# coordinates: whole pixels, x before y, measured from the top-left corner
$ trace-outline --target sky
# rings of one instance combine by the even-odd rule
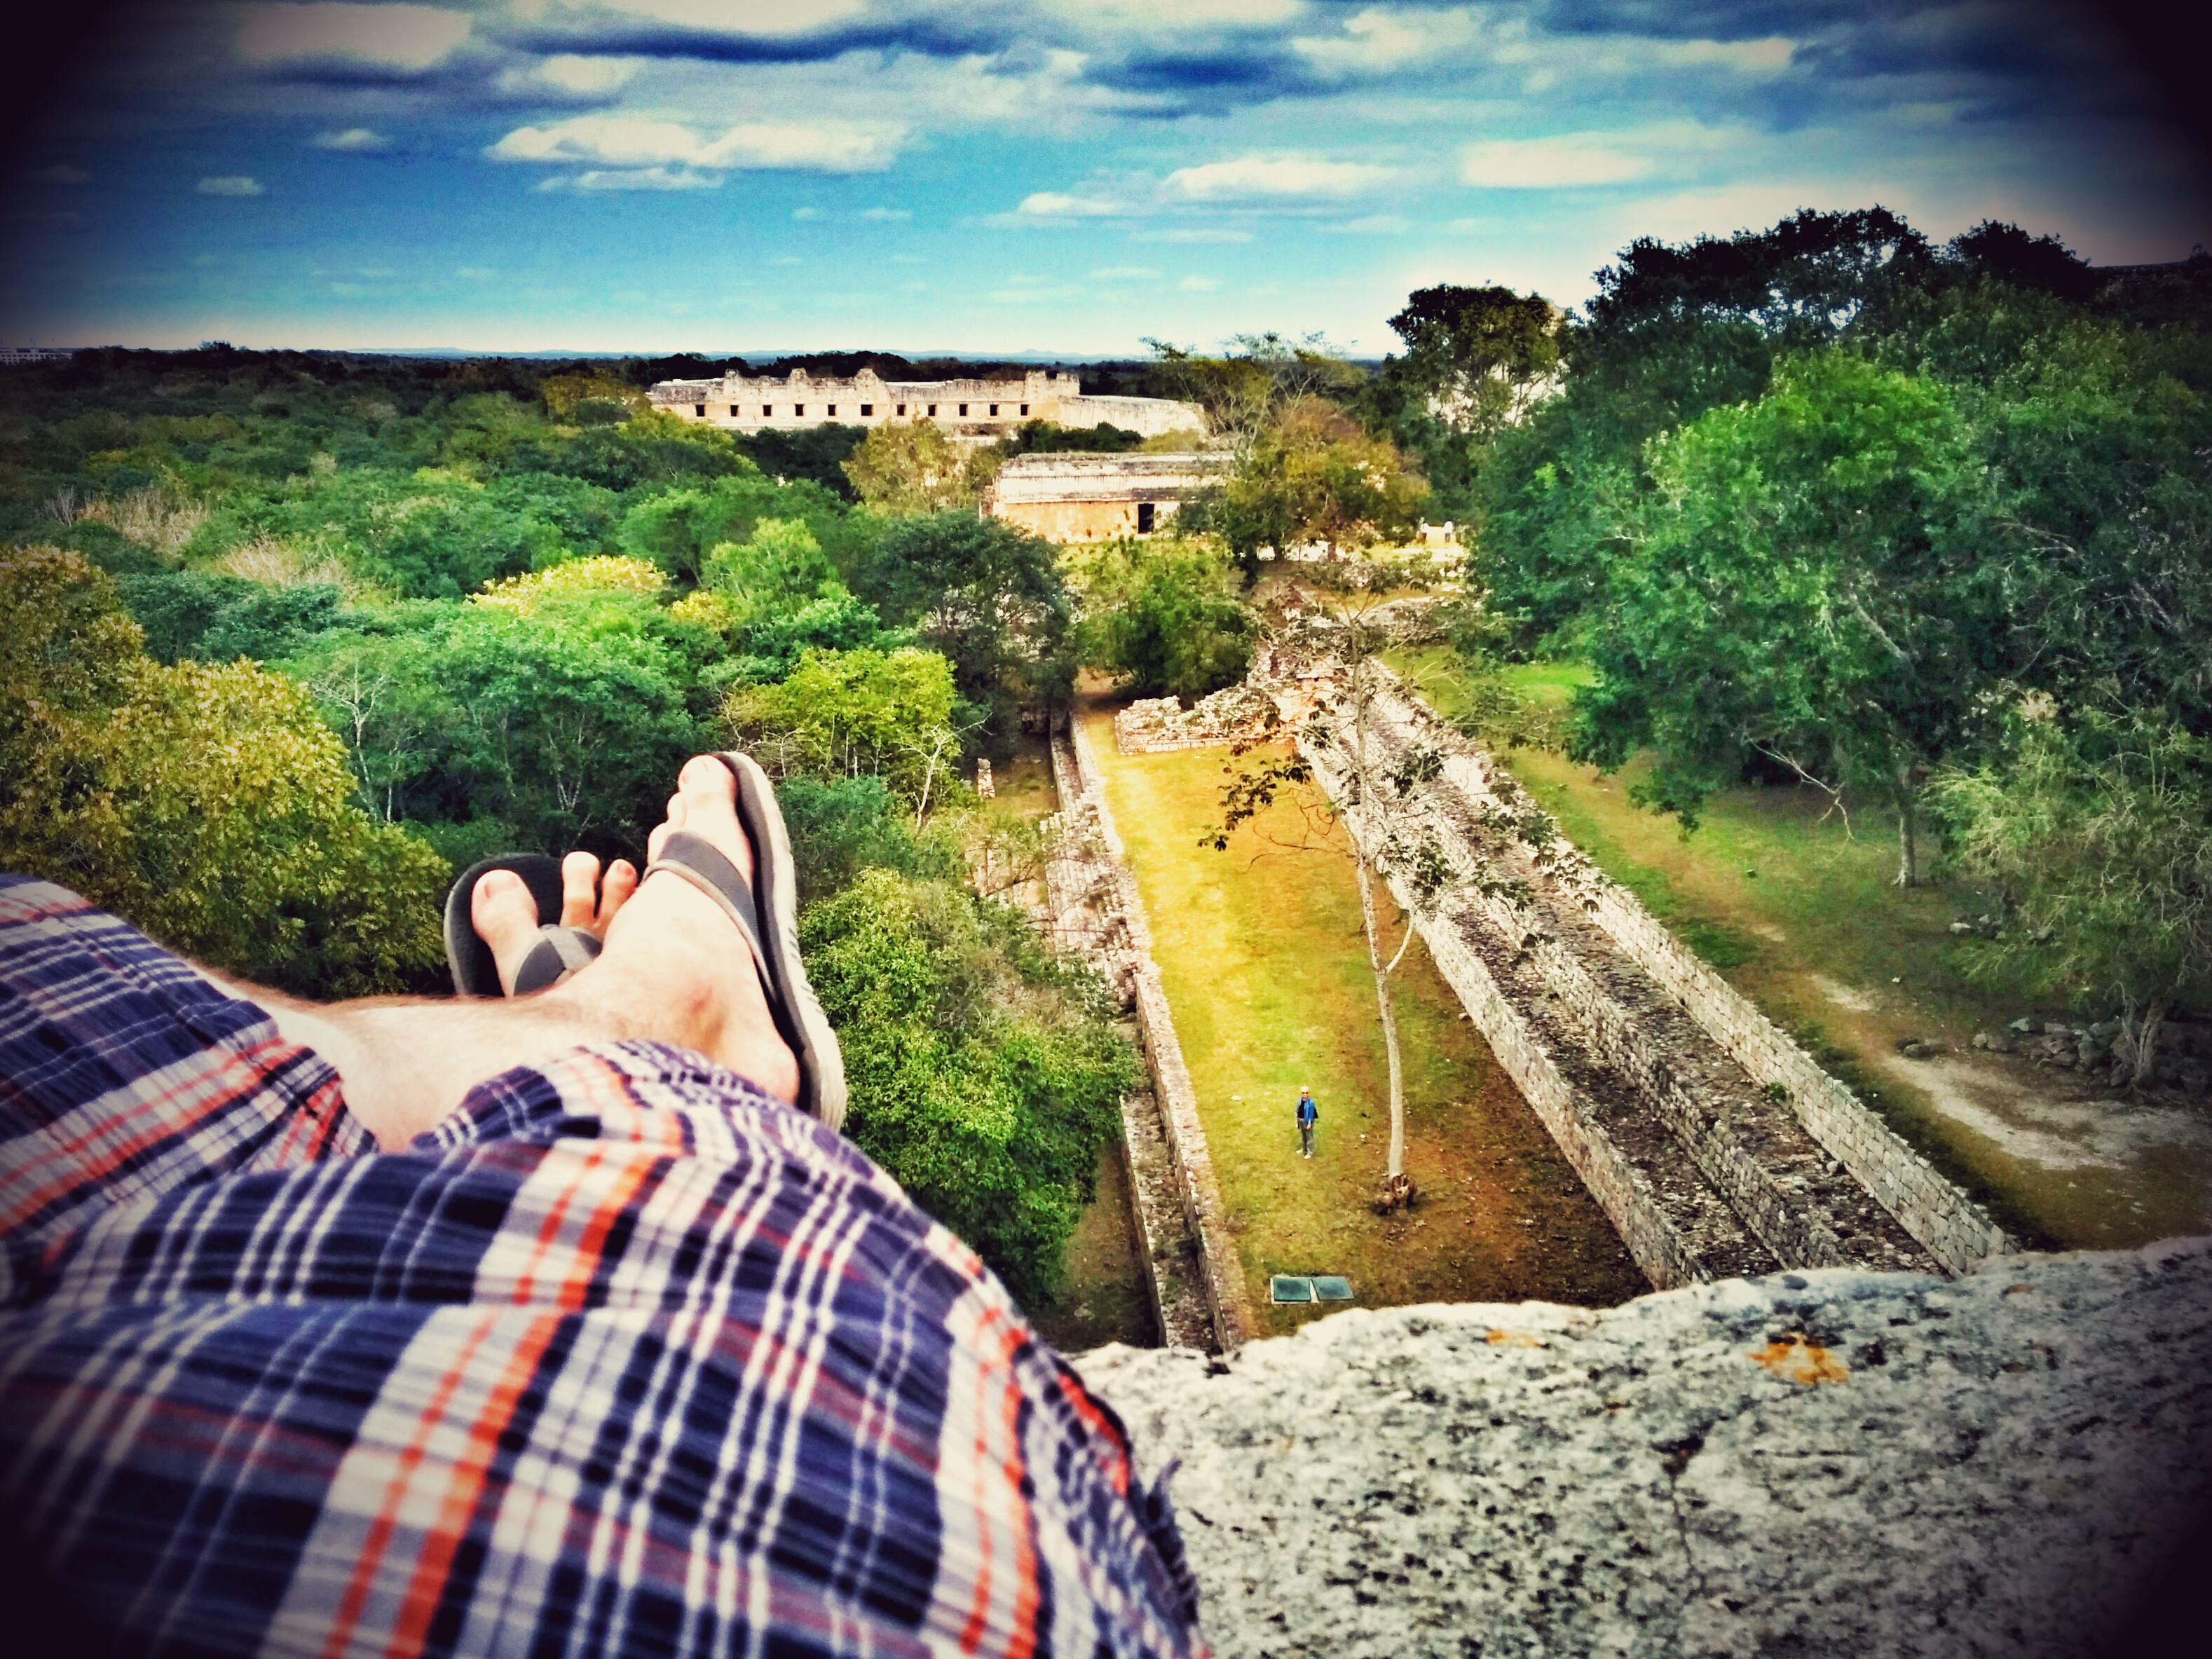
[[[667,352],[839,349],[1134,355],[1148,337],[1209,348],[1241,331],[1315,333],[1364,356],[1395,348],[1386,319],[1417,286],[1496,282],[1575,305],[1612,254],[1638,235],[1674,240],[1769,224],[1794,209],[1887,205],[1939,241],[1990,216],[2058,236],[2100,264],[2173,260],[2212,236],[2203,163],[2094,13],[2056,0],[1510,0],[1470,5],[1320,0],[485,0],[479,3],[165,3],[105,21],[50,114],[8,159],[0,256],[0,343]]]

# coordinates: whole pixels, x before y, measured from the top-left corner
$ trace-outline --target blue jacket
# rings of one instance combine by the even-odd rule
[[[1302,1094],[1297,1103],[1297,1121],[1302,1126],[1316,1121],[1318,1117],[1317,1108],[1310,1095]]]

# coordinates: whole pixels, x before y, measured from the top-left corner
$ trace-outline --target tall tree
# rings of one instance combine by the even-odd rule
[[[1073,608],[1052,544],[1000,520],[950,511],[895,521],[887,528],[860,572],[857,589],[890,624],[915,627],[921,642],[950,659],[959,696],[985,713],[989,736],[1002,739],[1011,733],[1020,709],[1066,696],[1074,673],[1069,640]]]
[[[1284,405],[1238,461],[1212,514],[1250,578],[1256,576],[1258,554],[1266,546],[1284,552],[1297,545],[1318,543],[1332,553],[1352,551],[1407,536],[1415,529],[1428,485],[1388,437],[1373,435],[1340,406],[1317,398],[1302,398]]]
[[[1941,386],[1832,350],[1789,361],[1757,404],[1715,410],[1653,445],[1650,463],[1657,489],[1634,541],[1607,573],[1608,603],[1588,635],[1598,682],[1577,695],[1577,757],[1613,769],[1648,744],[1656,763],[1639,796],[1693,823],[1702,800],[1759,754],[1843,800],[1848,789],[1886,795],[1898,816],[1900,884],[1923,878],[1918,796],[1929,767],[1948,757],[1969,733],[1976,704],[1998,661],[2002,599],[1978,581],[1988,504],[1968,432]]]
[[[1480,444],[1522,417],[1552,386],[1560,362],[1560,313],[1545,298],[1496,286],[1480,288],[1440,285],[1414,291],[1389,325],[1407,343],[1407,355],[1392,367],[1438,420]]]

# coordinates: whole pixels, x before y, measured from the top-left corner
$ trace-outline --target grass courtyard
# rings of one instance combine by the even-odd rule
[[[1261,1334],[1285,1332],[1319,1313],[1267,1303],[1273,1273],[1339,1273],[1352,1279],[1358,1306],[1537,1298],[1596,1306],[1620,1302],[1646,1288],[1619,1239],[1489,1052],[1416,942],[1394,981],[1407,1074],[1408,1170],[1424,1197],[1408,1215],[1381,1218],[1366,1204],[1382,1171],[1388,1131],[1387,1068],[1350,862],[1335,851],[1286,851],[1263,838],[1291,839],[1301,820],[1282,802],[1223,854],[1199,846],[1200,831],[1216,818],[1225,750],[1123,757],[1114,750],[1109,706],[1091,702],[1082,710],[1143,900]],[[1322,1113],[1316,1158],[1300,1158],[1292,1110],[1300,1085],[1311,1085]]]

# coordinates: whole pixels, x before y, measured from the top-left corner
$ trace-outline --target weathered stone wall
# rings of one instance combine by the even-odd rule
[[[1414,807],[1397,809],[1401,836],[1435,846],[1456,873],[1419,917],[1431,955],[1656,1285],[1785,1266],[1963,1269],[2007,1247],[2003,1234],[1959,1192],[1577,850],[1555,839],[1540,859],[1508,824],[1533,808],[1487,756],[1386,680],[1370,705],[1366,740],[1384,757],[1425,746],[1441,759],[1441,773]],[[1337,700],[1300,744],[1326,789],[1346,799],[1350,704]]]
[[[2104,1651],[2212,1497],[2212,1241],[2191,1239],[2128,1254],[2007,1257],[1959,1279],[1834,1269],[1698,1285],[1595,1312],[1536,1304],[1351,1310],[1246,1347],[1228,1361],[1110,1346],[1079,1359],[1080,1370],[1128,1423],[1145,1474],[1179,1462],[1172,1491],[1218,1659],[1519,1659],[1522,1656],[2068,1656]]]
[[[1134,537],[1144,532],[1138,501],[1099,500],[1089,501],[994,501],[990,508],[993,516],[1056,544],[1087,543]],[[1168,498],[1153,503],[1152,530],[1165,529],[1181,503]]]
[[[1493,916],[1469,917],[1481,904],[1479,896],[1462,893],[1430,905],[1417,905],[1402,878],[1389,878],[1391,895],[1414,921],[1434,964],[1460,999],[1474,1024],[1618,1232],[1647,1279],[1662,1288],[1779,1265],[1702,1176],[1676,1139],[1656,1121],[1640,1093],[1606,1090],[1588,1052],[1598,995],[1583,975],[1575,975],[1563,991],[1559,980],[1571,966],[1556,958],[1540,963],[1517,941],[1529,936],[1525,926],[1498,927]],[[1300,750],[1326,791],[1340,799],[1345,793],[1344,766],[1334,747],[1312,744],[1301,734]],[[1616,1035],[1623,1019],[1597,1021]]]
[[[649,394],[653,406],[684,419],[743,432],[811,427],[830,423],[872,426],[896,420],[929,420],[957,436],[980,440],[1005,435],[1029,420],[1046,420],[1073,428],[1110,423],[1151,436],[1174,430],[1204,430],[1204,416],[1194,405],[1168,399],[1114,397],[1084,398],[1076,375],[1032,369],[1018,379],[957,379],[931,381],[886,381],[869,368],[850,377],[815,377],[799,368],[779,379],[732,371],[709,379],[658,382]]]
[[[1085,877],[1095,896],[1085,898],[1085,907],[1108,918],[1092,949],[1107,956],[1113,975],[1131,1000],[1153,1086],[1157,1119],[1189,1239],[1188,1259],[1180,1266],[1192,1279],[1206,1312],[1211,1349],[1231,1352],[1248,1339],[1251,1328],[1243,1274],[1169,1003],[1151,953],[1149,931],[1133,877],[1128,870],[1088,737],[1079,719],[1054,744],[1054,769],[1064,817],[1079,815],[1101,844],[1105,857],[1087,862]],[[1165,1307],[1174,1300],[1175,1287],[1158,1281],[1160,1228],[1150,1227],[1146,1235],[1155,1298]],[[1170,1310],[1162,1318],[1173,1340],[1177,1322]],[[1145,1149],[1133,1139],[1129,1147],[1133,1158],[1142,1160]]]
[[[1955,1273],[2012,1247],[1992,1220],[1876,1117],[1857,1097],[1648,913],[1627,890],[1610,884],[1598,891],[1592,917],[1651,977],[1681,1000],[1685,1007],[1761,1085],[1778,1085],[1805,1126],[1940,1262]]]
[[[2008,1239],[1990,1218],[1711,967],[1695,957],[1625,888],[1606,878],[1579,850],[1566,848],[1538,879],[1542,887],[1571,902],[1735,1060],[1754,1085],[1780,1096],[1807,1131],[1938,1263],[1956,1273],[2010,1248]],[[1820,1266],[1841,1260],[1835,1240],[1790,1218],[1802,1212],[1793,1194],[1759,1181],[1756,1165],[1726,1146],[1725,1124],[1693,1127],[1689,1099],[1668,1085],[1666,1059],[1631,1028],[1607,1030],[1603,1038],[1625,1065],[1653,1079],[1655,1094],[1684,1133],[1697,1133],[1714,1152],[1700,1164],[1739,1206],[1754,1206],[1753,1226],[1793,1262]],[[1494,761],[1407,700],[1392,699],[1391,718],[1444,751],[1444,780],[1479,810],[1502,806]],[[1563,964],[1561,993],[1583,1006],[1596,1007]]]

